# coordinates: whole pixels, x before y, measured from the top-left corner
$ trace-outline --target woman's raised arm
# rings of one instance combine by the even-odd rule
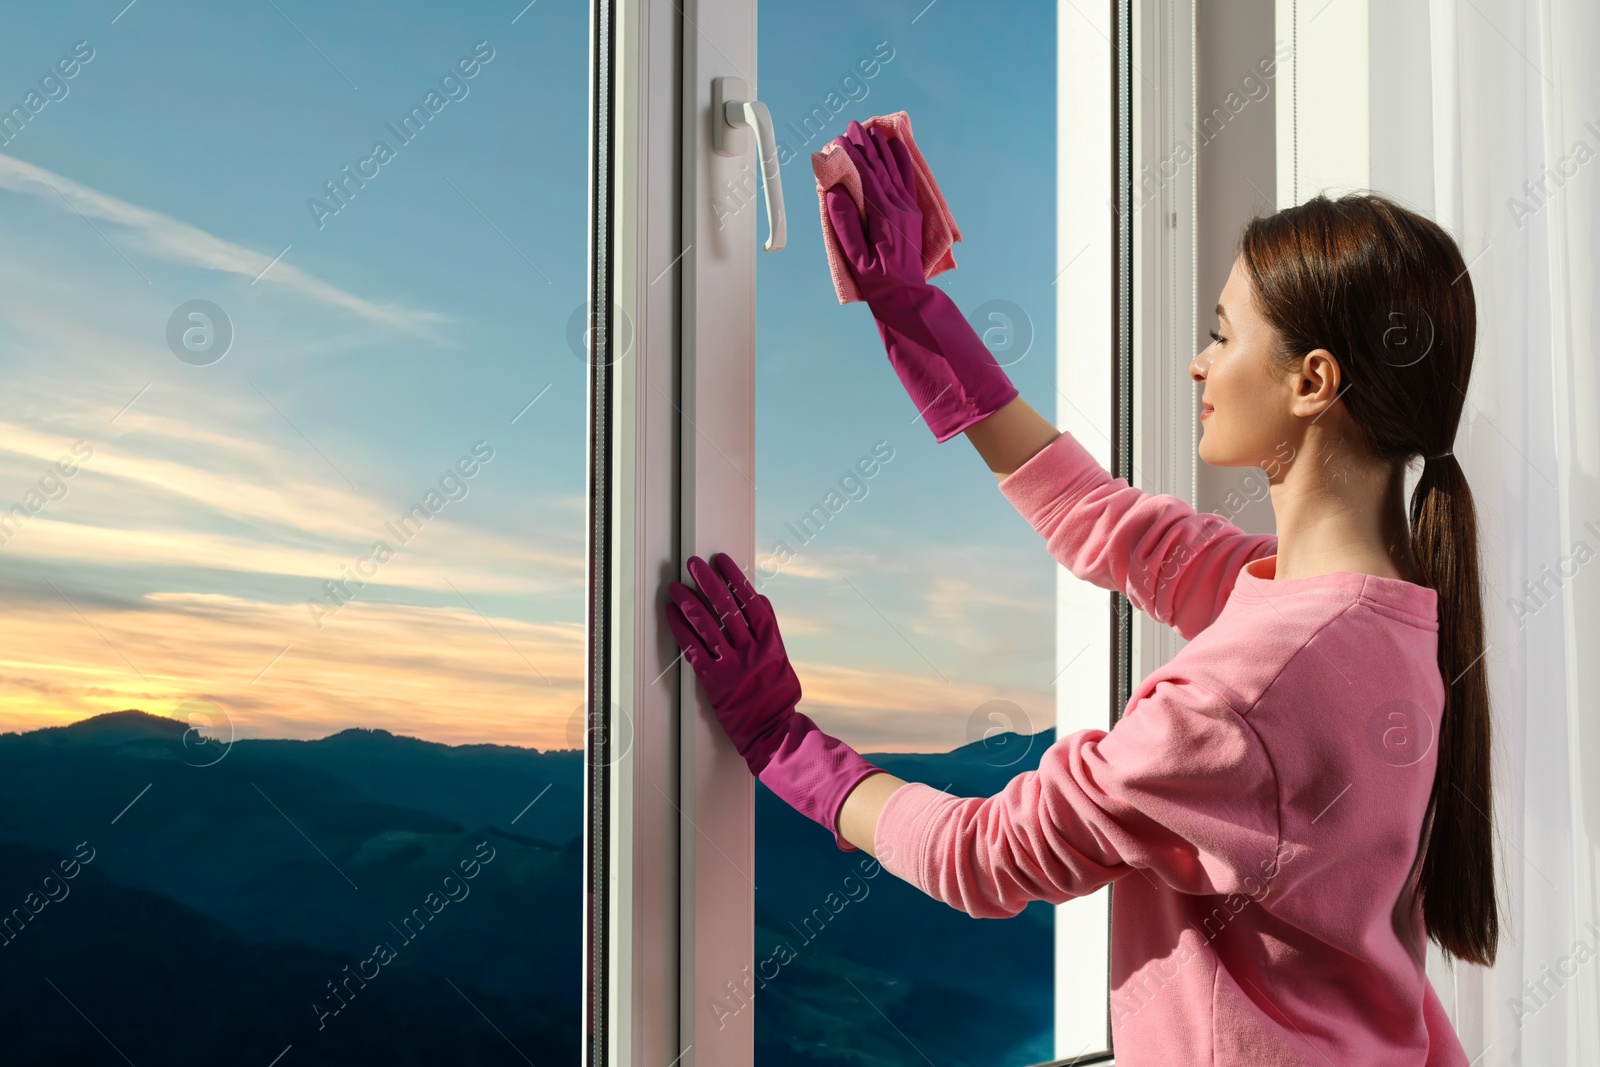
[[[1003,480],[1056,439],[1061,433],[1051,423],[1039,414],[1019,396],[989,417],[965,429],[966,437],[997,477]]]
[[[1102,588],[1123,592],[1135,607],[1189,639],[1212,623],[1224,605],[1245,562],[1275,553],[1276,536],[1247,534],[1218,514],[1202,514],[1174,495],[1147,493],[1112,475],[1069,434],[1058,432],[1020,399],[966,430],[968,437],[998,477],[1000,491],[1045,540],[1049,553],[1076,576]]]
[[[1188,637],[1210,624],[1222,607],[1244,562],[1276,551],[1275,537],[1246,535],[1220,515],[1199,516],[1177,497],[1149,495],[1112,476],[1069,435],[1060,433],[1026,403],[949,296],[926,280],[920,249],[921,217],[910,156],[904,144],[852,122],[839,147],[850,154],[861,178],[866,210],[864,219],[841,185],[825,192],[825,208],[841,250],[874,317],[890,361],[922,419],[940,443],[963,432],[1000,479],[1000,489],[1046,540],[1051,553],[1080,578],[1127,595],[1134,605]]]

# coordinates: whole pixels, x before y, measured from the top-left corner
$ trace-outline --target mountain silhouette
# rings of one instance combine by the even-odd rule
[[[131,709],[29,732],[0,734],[0,909],[13,909],[0,942],[0,1023],[8,1037],[6,1063],[235,1063],[268,1063],[288,1044],[294,1064],[389,1062],[473,1064],[576,1063],[581,1030],[583,754],[499,745],[448,745],[357,727],[316,740],[230,739],[221,731]],[[864,877],[865,852],[848,853],[757,783],[756,957],[765,960],[782,941],[793,956],[742,1010],[755,1011],[759,1062],[777,1067],[908,1062],[907,1036],[940,1066],[1023,1065],[1051,1059],[1052,916],[1043,903],[1006,922],[973,920],[879,870]],[[1006,735],[942,754],[866,754],[889,772],[967,796],[992,795],[1021,770],[1033,769],[1054,734]],[[398,949],[367,987],[319,1029],[312,1004],[338,1005],[326,984],[354,971],[385,941]],[[68,883],[57,867],[82,845],[95,857]],[[53,873],[61,901],[48,903],[44,879]]]
[[[181,738],[190,729],[189,724],[176,719],[150,714],[134,708],[96,715],[67,725],[42,728],[20,735],[14,733],[0,734],[0,739],[15,736],[25,736],[36,743],[80,744],[90,743],[113,744],[144,740],[168,741]]]

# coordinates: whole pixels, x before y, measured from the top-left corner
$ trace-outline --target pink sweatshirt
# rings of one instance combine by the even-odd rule
[[[1112,730],[1085,729],[1056,740],[1036,770],[1020,774],[993,798],[959,798],[917,782],[894,791],[876,825],[875,848],[885,868],[928,894],[975,917],[1013,917],[1032,900],[1063,902],[1114,881],[1110,1012],[1118,1067],[1347,1067],[1464,1067],[1468,1061],[1424,972],[1426,938],[1420,908],[1406,908],[1434,766],[1444,687],[1436,663],[1436,593],[1411,582],[1348,572],[1274,581],[1275,537],[1245,534],[1218,515],[1200,515],[1176,497],[1145,494],[1112,477],[1071,437],[1064,434],[999,484],[1002,492],[1045,539],[1051,554],[1081,579],[1126,593],[1134,605],[1188,638],[1186,647],[1142,683]]]

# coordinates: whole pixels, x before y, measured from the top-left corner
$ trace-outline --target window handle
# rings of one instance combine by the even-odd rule
[[[762,168],[762,186],[770,234],[763,247],[768,252],[780,251],[786,244],[786,227],[782,188],[773,124],[766,104],[748,98],[748,87],[742,78],[720,77],[712,80],[713,149],[718,155],[735,156],[743,154],[747,147],[746,131],[753,128],[756,132]]]

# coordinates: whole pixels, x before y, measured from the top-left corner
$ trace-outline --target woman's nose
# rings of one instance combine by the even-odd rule
[[[1211,361],[1211,347],[1209,345],[1193,358],[1189,367],[1189,371],[1192,381],[1201,382],[1205,380],[1205,376],[1209,369]]]

